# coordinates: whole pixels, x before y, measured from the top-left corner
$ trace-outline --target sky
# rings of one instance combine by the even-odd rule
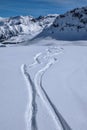
[[[65,12],[70,10],[74,8],[85,6],[87,6],[87,0],[0,0],[0,17],[8,17],[12,16],[25,15],[31,15],[35,17],[37,17],[41,15],[54,14],[60,14],[65,13]]]

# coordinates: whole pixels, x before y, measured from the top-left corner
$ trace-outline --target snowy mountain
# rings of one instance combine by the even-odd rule
[[[13,36],[17,36],[25,34],[28,34],[28,39],[32,39],[30,38],[35,36],[43,30],[43,28],[50,26],[53,22],[57,15],[49,15],[47,16],[43,16],[43,17],[41,16],[37,18],[33,18],[32,16],[19,16],[7,18],[0,18],[0,41],[3,41],[7,39],[12,37]]]
[[[45,29],[44,30],[38,37],[49,37],[49,36],[55,39],[62,40],[83,40],[87,39],[87,7],[83,7],[81,8],[77,8],[66,13],[62,15],[59,15],[55,20],[51,26]]]
[[[43,38],[50,37],[57,40],[86,40],[87,38],[87,7],[83,7],[81,8],[77,8],[73,10],[69,11],[64,14],[60,15],[56,14],[52,15],[52,14],[45,16],[40,16],[37,18],[35,18],[31,16],[19,16],[7,18],[1,18],[0,16],[0,41],[5,44],[12,43],[22,43],[26,42],[26,43],[31,40],[33,40],[39,38]]]

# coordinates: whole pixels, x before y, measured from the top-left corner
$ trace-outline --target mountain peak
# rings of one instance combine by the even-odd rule
[[[46,16],[40,16],[37,18],[35,18],[31,16],[18,16],[7,18],[0,18],[0,41],[6,41],[6,40],[11,38],[15,36],[17,38],[18,36],[19,38],[21,34],[23,36],[27,35],[29,40],[35,37],[35,38],[42,37],[51,37],[55,39],[62,40],[77,40],[81,39],[82,40],[87,39],[87,6],[86,7],[78,8],[72,10],[67,12],[66,13],[61,15],[55,14],[50,14]]]

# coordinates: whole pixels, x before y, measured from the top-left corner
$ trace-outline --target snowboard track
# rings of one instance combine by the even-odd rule
[[[25,79],[27,82],[28,87],[30,87],[32,88],[28,90],[29,95],[32,95],[30,96],[29,97],[28,106],[26,112],[27,116],[26,120],[27,124],[27,130],[38,130],[37,125],[36,114],[37,116],[37,108],[36,97],[38,93],[39,97],[43,103],[44,103],[46,108],[47,108],[49,114],[52,118],[54,122],[56,125],[56,129],[59,130],[72,130],[68,124],[64,119],[51,100],[48,95],[44,88],[42,83],[43,79],[43,77],[45,73],[57,60],[56,56],[58,57],[59,54],[63,53],[63,48],[60,49],[55,47],[51,47],[51,48],[46,49],[44,54],[42,53],[38,53],[34,58],[34,63],[33,63],[28,66],[25,64],[24,63],[21,67],[22,73],[23,74]],[[44,64],[44,60],[46,62],[44,66],[45,67],[43,67],[36,73],[34,77],[34,81],[33,82],[32,78],[29,73],[27,69],[28,67],[31,68],[35,67],[40,64]],[[29,126],[30,124],[30,128]]]

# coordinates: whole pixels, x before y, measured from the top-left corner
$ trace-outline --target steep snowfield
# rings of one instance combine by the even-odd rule
[[[0,129],[3,130],[51,130],[49,129],[58,130],[87,130],[87,74],[87,45],[86,47],[87,41],[83,42],[80,41],[76,42],[67,42],[50,40],[50,44],[48,41],[42,40],[42,42],[29,46],[19,46],[0,48]]]
[[[51,37],[58,40],[87,40],[87,7],[82,7],[84,8],[77,8],[66,13],[62,15],[59,15],[55,20],[51,26],[43,30],[43,32],[42,32],[37,36],[38,38],[43,37],[43,38],[46,37]]]

